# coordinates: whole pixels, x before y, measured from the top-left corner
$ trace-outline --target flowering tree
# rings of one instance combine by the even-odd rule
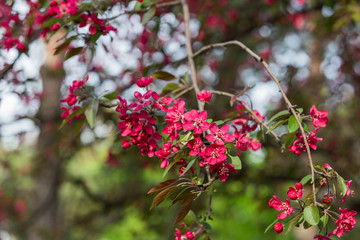
[[[62,117],[61,132],[74,131],[76,135],[86,129],[94,129],[100,119],[111,119],[113,125],[117,125],[116,138],[125,152],[130,147],[137,148],[142,156],[152,159],[164,171],[163,178],[174,168],[178,171],[177,177],[162,181],[147,192],[154,195],[151,208],[158,206],[167,199],[181,206],[175,221],[175,239],[209,239],[209,220],[213,219],[212,199],[215,189],[214,184],[219,181],[226,185],[232,175],[242,171],[242,156],[247,152],[260,150],[265,139],[270,136],[279,150],[292,152],[299,157],[306,155],[309,170],[294,187],[289,187],[287,194],[290,200],[281,201],[274,194],[268,205],[281,213],[266,230],[273,229],[280,235],[286,225],[288,231],[295,227],[318,226],[318,232],[313,239],[329,239],[333,235],[340,237],[354,228],[356,211],[341,206],[338,211],[334,200],[340,197],[343,204],[346,198],[355,192],[349,188],[353,180],[345,180],[329,163],[321,164],[313,155],[319,141],[327,140],[320,135],[329,122],[327,110],[317,110],[317,102],[307,103],[312,107],[306,110],[291,99],[291,91],[283,85],[267,62],[272,56],[271,46],[255,51],[231,34],[241,21],[248,21],[247,16],[241,16],[237,10],[245,6],[231,1],[187,1],[183,0],[167,1],[148,0],[138,1],[82,1],[78,0],[54,1],[28,1],[21,3],[28,8],[25,14],[17,11],[17,1],[2,1],[0,16],[3,31],[0,46],[8,52],[13,51],[17,53],[12,62],[3,65],[1,76],[10,85],[18,86],[25,85],[33,81],[16,68],[16,62],[29,52],[31,43],[41,37],[48,40],[55,39],[55,56],[62,56],[48,67],[48,71],[60,71],[64,60],[75,60],[84,66],[81,79],[72,81],[61,101]],[[246,33],[258,28],[262,38],[270,37],[271,29],[264,24],[264,17],[274,24],[278,21],[292,29],[313,32],[316,27],[313,22],[321,14],[329,16],[322,21],[336,21],[334,29],[358,23],[360,18],[359,6],[355,3],[336,3],[323,4],[319,1],[265,1],[260,3],[263,9],[272,9],[275,13],[257,14],[253,24],[236,31]],[[232,91],[229,86],[221,87],[206,79],[206,73],[219,73],[218,78],[226,78],[224,73],[216,69],[221,62],[229,61],[223,49],[230,48],[247,54],[246,63],[239,71],[255,69],[263,75],[264,82],[273,81],[281,95],[283,109],[267,119],[257,110],[253,110],[251,97],[247,99],[253,86],[243,84]],[[115,63],[124,60],[116,49],[129,43],[137,48],[127,51],[135,56],[136,64],[111,75],[104,58],[113,58]],[[195,214],[191,209],[194,203],[203,195],[208,199],[208,206],[204,213]],[[109,205],[113,204],[92,194],[83,182],[76,180],[90,196]],[[223,96],[230,107],[225,112],[215,104]],[[43,237],[37,227],[28,234],[34,239]],[[44,93],[36,95],[39,100],[47,96],[45,84],[47,75],[43,73]],[[132,32],[140,22],[144,26],[137,36]],[[335,10],[343,9],[345,17],[337,19]],[[60,161],[56,159],[49,165],[55,172]],[[46,185],[48,173],[37,179]],[[110,150],[108,165],[115,165],[112,154]],[[171,44],[178,44],[178,51],[172,53]],[[129,29],[122,28],[124,21],[130,23]],[[108,81],[115,82],[110,89],[106,88]],[[201,17],[205,8],[210,12]],[[278,10],[287,7],[286,14]],[[29,98],[26,90],[22,96]],[[91,85],[92,77],[97,83]],[[220,58],[215,52],[220,49]],[[53,89],[60,89],[58,84]]]

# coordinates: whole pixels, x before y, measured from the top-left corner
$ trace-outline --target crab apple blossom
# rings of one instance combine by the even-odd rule
[[[283,226],[283,224],[278,222],[279,223],[276,223],[274,227],[275,231],[277,234],[281,234],[283,231],[284,224]]]
[[[227,157],[225,153],[226,151],[226,147],[223,145],[219,145],[215,143],[213,143],[208,147],[206,147],[205,152],[206,159],[207,161],[210,165],[214,165],[225,162]]]
[[[138,87],[143,88],[147,87],[149,85],[153,82],[153,77],[151,76],[148,78],[142,77],[141,79],[136,82],[138,83],[136,83]]]
[[[197,97],[200,102],[210,102],[212,95],[212,93],[205,90],[201,90],[200,93],[197,94]]]
[[[207,111],[203,111],[199,114],[197,110],[193,110],[190,112],[188,112],[184,114],[184,119],[188,122],[184,122],[183,125],[184,132],[188,131],[189,130],[194,130],[195,134],[200,134],[204,131],[208,131],[210,125],[207,121],[206,123],[207,117]]]
[[[212,134],[210,134],[206,135],[206,139],[211,142],[214,142],[219,145],[224,145],[224,141],[227,142],[231,142],[235,140],[234,136],[228,133],[229,129],[229,125],[227,124],[226,124],[220,128],[218,127],[216,123],[211,123],[209,128]]]
[[[211,165],[210,166],[211,172],[217,172],[219,176],[219,179],[223,182],[224,182],[228,179],[229,175],[229,172],[235,173],[236,175],[237,171],[235,169],[233,164],[229,164],[219,163],[221,164]]]
[[[346,198],[347,197],[351,195],[354,195],[354,191],[350,189],[350,185],[352,182],[352,180],[349,180],[347,183],[347,190],[345,194],[342,199],[343,204],[344,203]]]
[[[293,207],[291,207],[290,202],[287,198],[285,201],[286,202],[283,202],[279,201],[278,197],[274,195],[272,199],[270,199],[269,204],[269,206],[277,210],[278,211],[284,211],[278,215],[278,220],[281,220],[285,218],[293,213]]]
[[[331,193],[329,194],[325,194],[322,199],[322,202],[326,204],[331,204],[333,200],[333,194]]]
[[[312,118],[312,122],[315,127],[326,127],[327,121],[328,123],[328,117],[327,119],[328,112],[324,110],[318,111],[314,104],[310,110],[310,114]]]
[[[328,235],[330,236],[335,234],[339,237],[343,236],[344,232],[352,230],[356,223],[356,219],[354,217],[357,213],[357,212],[353,210],[349,212],[347,208],[343,209],[339,208],[339,210],[341,213],[338,220],[335,223],[335,224],[337,228]]]
[[[306,147],[302,136],[299,132],[295,135],[301,140],[295,140],[292,145],[289,146],[289,150],[293,152],[297,155],[299,156],[300,155],[302,151],[306,151]],[[321,138],[319,138],[315,136],[316,133],[319,128],[317,128],[307,136],[307,140],[309,147],[315,150],[317,149],[316,142],[324,140]]]
[[[302,187],[303,189],[302,183],[296,183],[295,186],[295,188],[291,187],[290,186],[287,192],[287,194],[291,200],[296,200],[301,198],[302,196]]]

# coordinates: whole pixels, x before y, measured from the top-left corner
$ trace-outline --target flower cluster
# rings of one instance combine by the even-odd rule
[[[296,201],[299,206],[298,208],[293,207],[288,199],[283,202],[280,201],[277,196],[273,196],[269,202],[269,206],[280,212],[277,218],[279,222],[295,212],[297,215],[301,214],[307,222],[309,214],[313,214],[314,211],[319,212],[317,205],[322,205],[321,209],[324,215],[328,215],[335,222],[336,228],[325,236],[319,234],[314,236],[314,239],[329,240],[331,235],[336,235],[341,238],[345,231],[350,231],[356,223],[354,216],[357,214],[356,211],[350,211],[347,209],[339,209],[341,213],[340,215],[334,212],[329,210],[333,201],[334,194],[328,190],[328,191],[322,198],[323,204],[318,203],[314,204],[312,201],[313,196],[310,195],[302,199],[303,195],[303,184],[300,182],[295,184],[295,187],[289,187],[287,194],[290,199]],[[327,184],[329,180],[335,180],[339,187],[343,196],[343,203],[347,196],[351,195],[355,192],[349,188],[352,181],[350,180],[346,182],[333,170],[329,164],[324,164],[322,167],[316,166],[319,171],[317,173],[321,178],[316,179],[321,183],[319,187],[323,187]],[[283,232],[284,223],[278,222],[274,226],[275,231],[279,234]],[[306,208],[310,208],[314,209],[307,212],[305,216]],[[338,215],[338,220],[334,217],[333,214]],[[311,215],[310,223],[313,219]],[[312,222],[311,224],[315,225],[316,223]],[[336,186],[332,184],[330,186]]]
[[[281,212],[278,216],[278,220],[280,220],[285,219],[289,214],[290,216],[293,212],[293,208],[291,205],[289,200],[287,198],[284,203],[280,201],[277,196],[274,195],[272,199],[270,199],[269,204],[269,206]],[[287,192],[288,197],[292,200],[299,200],[302,196],[302,190],[303,188],[302,183],[296,183],[295,188],[291,187],[290,187]],[[280,226],[279,224],[278,227]],[[277,232],[279,231],[278,229]]]
[[[310,148],[314,150],[318,149],[317,148],[316,143],[323,140],[322,138],[316,137],[316,133],[319,129],[321,127],[325,127],[328,120],[327,116],[328,112],[324,110],[318,111],[314,105],[313,105],[311,109],[310,110],[310,114],[312,118],[312,122],[315,128],[316,129],[312,132],[306,133],[306,140]],[[289,147],[290,152],[291,150],[295,155],[299,156],[302,152],[307,150],[306,149],[305,141],[303,138],[302,134],[298,132],[296,135],[299,139],[294,141]]]
[[[236,173],[234,166],[229,160],[229,150],[226,143],[236,143],[238,151],[257,150],[261,147],[260,143],[250,138],[250,133],[256,129],[258,125],[252,118],[244,114],[239,114],[233,126],[235,131],[231,133],[229,124],[225,124],[221,125],[208,118],[207,111],[187,110],[185,106],[185,101],[181,99],[174,100],[170,97],[160,98],[158,93],[147,88],[153,81],[152,77],[146,78],[142,77],[137,83],[137,86],[145,89],[144,95],[137,91],[134,94],[135,102],[128,104],[125,99],[118,97],[120,103],[115,111],[120,112],[118,127],[122,136],[129,138],[123,141],[123,148],[133,145],[138,146],[142,154],[150,157],[157,156],[161,161],[160,167],[165,168],[169,166],[171,160],[181,167],[178,173],[182,174],[187,167],[188,161],[196,159],[200,167],[209,167],[211,172],[216,174],[221,181],[226,181],[230,172]],[[211,98],[211,93],[204,90],[197,95],[200,101],[208,102]],[[160,116],[164,116],[164,126],[160,132],[156,126],[155,115]],[[259,118],[263,119],[263,116],[256,112]],[[238,109],[244,108],[244,105],[239,105]],[[185,157],[174,159],[177,155]],[[184,152],[188,152],[188,157],[184,154]],[[194,168],[189,168],[192,172]],[[239,130],[236,126],[240,126]]]
[[[175,236],[176,238],[174,239],[179,240],[191,240],[195,239],[195,238],[192,232],[190,231],[186,232],[183,236],[181,232],[177,227],[176,229]]]
[[[81,98],[75,94],[75,91],[82,88],[88,80],[89,77],[88,76],[83,80],[84,79],[79,80],[75,80],[71,83],[73,84],[69,86],[69,93],[67,94],[65,99],[59,100],[62,102],[66,102],[69,107],[72,107],[69,109],[65,107],[61,107],[62,111],[63,109],[64,111],[61,116],[64,119],[68,118],[70,115],[78,109],[81,107],[77,106],[73,106],[77,103],[81,101]],[[78,119],[82,117],[83,115],[84,114],[80,114],[73,117],[76,119]],[[71,119],[66,123],[69,123],[73,120]]]

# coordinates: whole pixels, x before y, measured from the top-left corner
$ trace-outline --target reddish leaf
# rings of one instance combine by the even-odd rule
[[[192,201],[189,203],[184,207],[182,209],[179,213],[175,221],[174,225],[175,225],[183,220],[187,214],[190,210],[192,205]]]
[[[167,180],[158,184],[156,187],[151,188],[148,192],[148,194],[153,194],[158,192],[164,189],[170,185],[174,183],[178,180],[180,179],[170,179],[168,180]]]

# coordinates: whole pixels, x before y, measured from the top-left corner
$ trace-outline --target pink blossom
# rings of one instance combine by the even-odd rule
[[[330,194],[326,194],[324,195],[322,201],[324,202],[322,203],[328,204],[332,203],[333,199],[333,195],[331,192]]]
[[[293,144],[289,146],[289,150],[294,152],[294,154],[299,155],[300,155],[302,151],[306,151],[306,147],[302,136],[300,133],[297,133],[296,136],[301,139],[299,140],[295,140]],[[323,140],[322,138],[319,138],[315,136],[316,133],[319,128],[317,128],[313,131],[315,132],[309,133],[311,134],[307,136],[308,146],[314,150],[318,149],[317,148],[316,143]]]
[[[212,165],[210,166],[212,174],[213,172],[217,172],[219,176],[219,179],[223,182],[225,182],[229,176],[229,172],[235,173],[236,175],[237,171],[235,169],[233,164],[229,164],[219,163],[221,164]]]
[[[285,201],[286,202],[282,202],[277,198],[278,197],[274,195],[272,199],[270,199],[269,204],[269,206],[277,210],[278,211],[284,211],[278,215],[278,220],[281,220],[285,218],[293,213],[293,207],[291,207],[290,202],[287,198]]]
[[[153,77],[151,76],[148,78],[142,77],[141,79],[137,81],[137,86],[143,88],[147,87],[149,85],[153,82]]]
[[[230,125],[226,124],[219,129],[219,128],[216,123],[211,123],[210,127],[209,127],[212,134],[208,134],[206,137],[207,140],[211,142],[214,142],[219,145],[224,145],[224,143],[223,141],[227,142],[231,142],[235,140],[234,136],[231,136],[233,135],[227,133],[229,130],[229,126]]]
[[[195,134],[200,134],[204,131],[207,131],[209,128],[210,123],[206,122],[207,118],[207,111],[203,111],[199,114],[197,110],[193,110],[190,112],[188,112],[184,114],[184,119],[188,122],[183,123],[183,127],[184,131],[185,132],[189,130],[193,130],[194,129]]]
[[[226,147],[222,145],[217,145],[216,143],[212,143],[210,146],[205,149],[205,154],[207,162],[211,165],[214,165],[225,162],[226,160],[226,156],[225,151],[226,153]]]
[[[189,141],[187,144],[187,146],[191,149],[189,153],[189,155],[194,156],[198,155],[203,147],[203,142],[202,142],[200,137],[196,135],[194,135],[194,140]]]
[[[194,236],[192,232],[191,231],[187,231],[189,232],[186,232],[185,237],[190,240],[193,240],[194,238]]]
[[[356,211],[352,210],[353,211],[348,211],[348,209],[346,207],[343,211],[340,207],[339,209],[341,213],[339,218],[335,223],[335,224],[337,228],[328,235],[330,236],[334,234],[335,234],[339,237],[341,237],[344,233],[344,231],[350,231],[354,227],[356,223],[356,219],[354,217],[357,213]]]
[[[327,114],[328,116],[328,112],[324,110],[318,111],[315,106],[316,105],[313,105],[310,110],[310,115],[313,117],[312,122],[315,127],[325,127],[328,121]]]
[[[290,186],[287,192],[287,194],[291,200],[296,200],[301,198],[302,196],[302,183],[298,182],[300,183],[296,183],[295,188],[291,187]]]
[[[350,189],[350,185],[352,182],[352,180],[349,180],[347,183],[347,190],[343,198],[342,197],[342,202],[345,203],[345,201],[346,197],[347,197],[354,194],[354,191]]]
[[[212,94],[212,93],[205,90],[202,90],[201,92],[197,94],[197,97],[199,101],[204,102],[209,102],[211,100]]]
[[[85,13],[83,13],[79,15],[83,20],[84,21],[80,22],[79,27],[82,28],[88,25],[90,25],[89,30],[90,34],[93,35],[95,34],[97,30],[97,25],[99,29],[101,25],[102,25],[104,21],[98,18],[96,13],[93,13],[89,15]]]
[[[278,223],[275,224],[274,228],[277,234],[281,234],[283,231],[283,227],[284,225],[283,224],[278,222]]]

